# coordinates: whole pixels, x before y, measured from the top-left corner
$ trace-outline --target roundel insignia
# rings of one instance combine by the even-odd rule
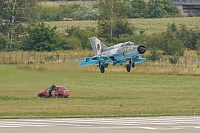
[[[100,48],[100,44],[97,44],[97,49],[99,52]]]

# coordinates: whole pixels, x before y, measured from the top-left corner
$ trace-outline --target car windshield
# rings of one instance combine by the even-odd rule
[[[65,86],[64,88],[63,86],[64,90],[68,90]]]
[[[49,91],[50,89],[51,88],[47,88],[46,91]]]

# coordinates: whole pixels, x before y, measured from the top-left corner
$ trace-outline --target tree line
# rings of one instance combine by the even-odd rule
[[[115,6],[117,1],[121,6],[114,7],[114,10],[119,10],[128,18],[156,18],[171,17],[175,17],[180,16],[180,14],[178,8],[169,0],[148,0],[150,1],[146,2],[143,0],[123,0],[123,2],[112,0],[105,0],[104,3],[108,3],[104,5],[106,6],[110,6],[111,8],[111,4],[112,2]],[[99,0],[99,3],[98,2],[86,4],[78,4],[74,3],[68,4],[62,4],[58,6],[53,5],[51,6],[43,6],[40,10],[40,16],[38,16],[38,20],[41,21],[58,21],[63,19],[63,17],[70,17],[75,19],[76,20],[98,20],[99,17],[102,12],[99,7],[99,4],[102,4],[104,2],[101,0]],[[120,4],[122,2],[124,4]]]
[[[150,35],[146,35],[144,31],[137,31],[137,27],[133,27],[127,18],[142,18],[148,17],[152,18],[171,17],[179,16],[178,9],[168,0],[151,0],[147,3],[142,0],[136,0],[132,1],[128,0],[99,0],[99,3],[83,5],[81,4],[71,4],[61,5],[55,8],[50,6],[45,7],[44,5],[40,5],[37,0],[28,1],[26,0],[14,0],[10,1],[4,0],[0,0],[0,18],[2,22],[0,26],[0,50],[7,51],[15,50],[36,51],[53,51],[58,50],[91,49],[88,39],[89,37],[94,36],[99,38],[108,45],[110,45],[130,40],[134,40],[134,42],[144,44],[150,52],[148,58],[155,62],[164,55],[170,55],[170,63],[176,63],[179,57],[183,55],[185,48],[196,50],[200,52],[200,30],[198,27],[192,30],[187,28],[185,25],[178,26],[174,23],[169,25],[166,31],[161,33],[157,33]],[[86,20],[97,20],[98,27],[88,27],[84,30],[79,27],[71,27],[66,29],[64,33],[57,32],[56,27],[51,27],[42,21],[51,21],[53,17],[56,21],[61,19],[58,17],[64,17],[64,15],[71,17],[78,17],[75,19]]]

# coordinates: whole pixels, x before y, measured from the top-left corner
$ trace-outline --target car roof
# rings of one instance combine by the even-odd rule
[[[55,86],[58,87],[64,87],[62,86]]]
[[[67,89],[67,87],[63,86],[55,86],[61,88],[62,88],[62,87]]]

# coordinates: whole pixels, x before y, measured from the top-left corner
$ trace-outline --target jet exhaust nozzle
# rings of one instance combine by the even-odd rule
[[[137,48],[139,54],[144,54],[146,50],[147,49],[143,46],[142,45],[138,46],[138,50]]]

